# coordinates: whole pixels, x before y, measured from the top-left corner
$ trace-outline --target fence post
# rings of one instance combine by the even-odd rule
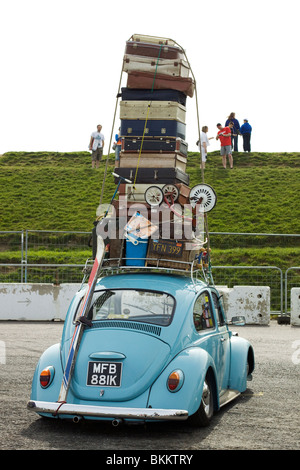
[[[288,308],[288,283],[287,281],[288,271],[293,270],[300,270],[300,267],[289,267],[285,272],[285,313],[287,316]]]

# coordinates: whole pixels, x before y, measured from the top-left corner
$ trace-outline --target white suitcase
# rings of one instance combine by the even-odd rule
[[[186,107],[177,102],[171,101],[155,101],[151,102],[145,101],[120,101],[120,119],[127,120],[173,120],[178,121],[185,124],[186,120]]]
[[[135,34],[132,36],[132,40],[138,42],[151,43],[156,44],[160,44],[173,46],[175,45],[175,41],[171,39],[160,37],[143,35],[139,34]]]
[[[163,155],[155,153],[141,153],[141,156],[137,153],[132,153],[134,154],[120,152],[120,168],[136,168],[137,166],[140,168],[175,168],[185,172],[187,163],[187,157],[181,154],[175,153],[164,153]]]
[[[172,76],[185,78],[189,77],[190,69],[187,62],[181,59],[157,59],[152,57],[129,55],[125,54],[123,60],[123,71],[128,73],[129,72],[150,72]]]

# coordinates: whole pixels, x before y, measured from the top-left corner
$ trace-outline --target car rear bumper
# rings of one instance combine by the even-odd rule
[[[186,410],[170,409],[138,408],[111,407],[87,405],[73,404],[54,402],[47,402],[30,400],[27,405],[28,409],[39,414],[50,414],[54,416],[66,415],[70,416],[111,419],[146,420],[186,420],[188,417],[188,413]]]

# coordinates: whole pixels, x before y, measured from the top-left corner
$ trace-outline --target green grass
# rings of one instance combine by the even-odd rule
[[[26,152],[10,152],[0,156],[0,231],[17,230],[48,230],[91,231],[100,199],[105,162],[98,171],[91,168],[91,158],[89,152],[67,153],[43,152],[34,153]],[[234,169],[222,169],[220,153],[214,152],[209,154],[205,172],[205,182],[213,187],[217,195],[217,205],[208,215],[209,230],[213,232],[290,233],[299,233],[300,207],[298,200],[300,181],[300,153],[255,153],[249,154],[239,153],[234,156]],[[256,239],[252,237],[251,244],[244,237],[234,246],[227,245],[225,250],[218,239],[212,247],[212,261],[213,265],[228,264],[250,264],[254,265],[269,264],[276,265],[280,262],[287,266],[300,264],[299,257],[299,242],[295,239],[287,240],[286,246],[277,247],[277,241],[260,247],[255,245]],[[82,263],[87,251],[78,248],[78,254],[48,252],[46,247],[42,252],[37,250],[33,258],[42,261],[57,262]],[[199,165],[199,153],[189,153],[187,171],[190,176],[190,186],[203,182]],[[109,202],[116,188],[111,173],[114,169],[114,155],[110,157],[103,202]],[[0,254],[1,261],[14,259],[13,249],[9,245]]]

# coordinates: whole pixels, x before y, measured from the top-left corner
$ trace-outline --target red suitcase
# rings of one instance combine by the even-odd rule
[[[129,72],[127,79],[127,88],[137,89],[141,88],[156,89],[174,89],[181,92],[185,93],[188,97],[193,97],[194,93],[195,85],[193,79],[191,78],[176,77],[158,74],[154,75],[153,73],[147,72]]]

